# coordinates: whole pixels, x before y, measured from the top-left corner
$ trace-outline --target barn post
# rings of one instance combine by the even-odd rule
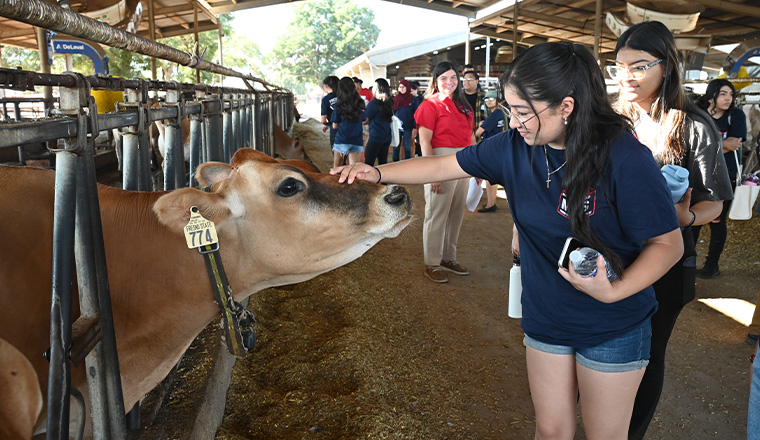
[[[233,102],[229,94],[226,93],[222,95],[222,109],[223,131],[222,137],[223,139],[223,153],[224,161],[228,163],[231,157],[232,145],[234,144],[233,125],[233,114],[232,110]]]

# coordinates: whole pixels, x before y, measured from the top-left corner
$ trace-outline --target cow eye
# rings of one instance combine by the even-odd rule
[[[277,192],[279,196],[286,197],[290,197],[304,190],[304,184],[300,181],[294,178],[288,178],[282,182],[278,188]]]

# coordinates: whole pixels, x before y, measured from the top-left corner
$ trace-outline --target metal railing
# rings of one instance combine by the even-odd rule
[[[243,78],[247,90],[189,84],[96,76],[86,77],[78,73],[48,74],[0,68],[0,89],[36,91],[36,87],[57,87],[59,94],[58,107],[47,101],[47,114],[38,119],[23,119],[19,106],[13,109],[13,122],[5,106],[0,130],[0,148],[19,147],[31,143],[47,143],[55,157],[56,180],[55,191],[53,266],[47,406],[47,439],[65,439],[69,438],[69,397],[71,393],[72,329],[72,322],[74,269],[78,286],[81,317],[99,320],[102,337],[85,358],[93,436],[97,439],[125,439],[127,429],[114,331],[95,173],[94,140],[102,131],[118,130],[122,138],[123,158],[123,189],[148,190],[153,188],[150,164],[149,126],[161,120],[165,128],[164,190],[195,184],[192,178],[186,180],[183,138],[190,137],[190,176],[203,160],[228,161],[237,149],[250,147],[274,155],[274,123],[288,131],[294,117],[294,100],[291,92],[260,79],[208,62],[193,55],[123,31],[42,0],[0,0],[0,16],[69,35],[223,75]],[[124,98],[115,112],[99,114],[91,90],[122,91]],[[183,118],[189,118],[189,134],[182,131]],[[163,98],[156,109],[150,94]],[[259,83],[258,90],[247,82]]]

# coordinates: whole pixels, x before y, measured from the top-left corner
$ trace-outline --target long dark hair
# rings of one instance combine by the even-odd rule
[[[374,100],[378,106],[378,114],[385,122],[391,122],[394,112],[393,108],[394,104],[394,101],[391,94],[389,83],[383,78],[378,78],[375,82]]]
[[[337,111],[342,120],[353,123],[358,122],[362,113],[365,109],[364,101],[357,92],[352,78],[348,77],[344,77],[339,80],[336,93],[338,100],[337,107]]]
[[[437,78],[449,70],[454,70],[454,72],[458,72],[457,65],[450,61],[440,61],[433,70],[433,73],[425,98],[428,98],[439,91],[437,83]],[[461,81],[458,81],[456,89],[450,96],[450,97],[460,112],[466,115],[473,112],[473,109],[464,97],[461,85]]]
[[[655,21],[649,21],[636,24],[627,29],[618,39],[615,51],[616,55],[623,48],[644,51],[661,60],[665,73],[658,95],[653,101],[649,115],[660,127],[662,132],[665,136],[664,149],[661,154],[663,163],[680,165],[686,151],[686,119],[689,115],[700,112],[699,108],[689,99],[683,87],[682,79],[683,67],[683,58],[676,46],[675,40],[669,29],[662,23]],[[634,120],[638,119],[638,114],[631,102],[626,102],[620,93],[617,102],[618,110],[625,115]]]
[[[728,80],[723,78],[719,78],[711,81],[708,85],[705,93],[702,97],[698,98],[696,102],[698,106],[709,113],[710,101],[715,102],[720,94],[721,89],[725,86],[729,86],[735,98],[736,94],[736,90],[734,85]],[[735,109],[735,100],[732,100],[731,104],[725,112],[729,114]],[[712,111],[711,116],[716,112]]]
[[[527,102],[535,114],[534,101],[546,102],[550,108],[557,108],[567,96],[575,100],[573,110],[566,121],[566,170],[562,180],[567,193],[568,217],[572,234],[587,245],[596,249],[606,256],[617,273],[622,273],[621,259],[595,234],[585,208],[590,187],[602,185],[602,189],[607,191],[604,181],[609,163],[612,143],[625,133],[631,131],[630,121],[615,111],[608,101],[604,79],[594,57],[586,47],[577,44],[550,42],[533,46],[519,56],[501,78],[501,84]]]

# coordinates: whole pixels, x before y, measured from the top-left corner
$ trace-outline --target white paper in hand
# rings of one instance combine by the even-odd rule
[[[479,204],[484,191],[481,186],[477,183],[476,178],[472,177],[470,179],[468,192],[466,202],[467,209],[471,212],[475,211]]]

